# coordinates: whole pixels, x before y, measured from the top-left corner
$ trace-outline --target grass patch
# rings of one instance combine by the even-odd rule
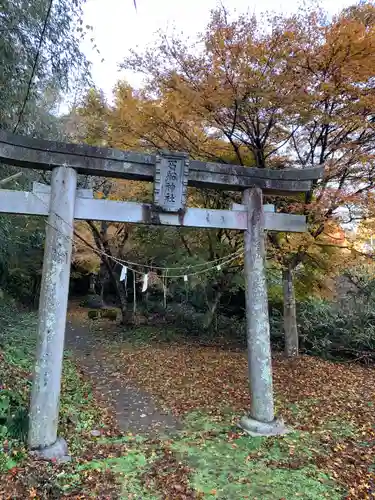
[[[157,456],[155,453],[147,456],[140,450],[135,449],[128,451],[126,455],[118,458],[108,458],[101,460],[91,461],[77,469],[81,471],[83,470],[102,471],[109,470],[113,472],[120,478],[121,484],[121,494],[123,498],[141,498],[147,500],[152,500],[162,498],[154,494],[143,484],[142,475],[146,473]]]
[[[186,460],[193,469],[190,480],[191,487],[206,498],[247,498],[274,499],[298,497],[309,499],[328,498],[337,499],[342,498],[343,490],[313,464],[314,458],[325,453],[318,440],[307,433],[293,433],[283,437],[275,438],[249,437],[241,433],[235,433],[227,421],[216,424],[217,419],[195,413],[185,420],[193,422],[193,428],[200,428],[203,432],[174,441],[171,446],[179,460]]]
[[[275,469],[271,470],[265,467],[253,467],[249,466],[245,469],[232,471],[230,467],[221,469],[220,474],[215,473],[206,466],[205,470],[203,466],[193,477],[192,484],[197,492],[202,492],[205,498],[229,498],[274,499],[298,497],[314,500],[324,498],[341,499],[342,495],[331,486],[327,477],[313,468],[298,470]]]
[[[198,432],[198,433],[210,431],[223,432],[230,429],[238,418],[238,415],[234,413],[230,408],[223,408],[219,415],[214,415],[206,413],[203,411],[193,411],[185,415],[183,419],[184,427],[186,431],[191,433]]]

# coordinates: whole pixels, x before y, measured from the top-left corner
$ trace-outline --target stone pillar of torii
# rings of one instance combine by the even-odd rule
[[[32,192],[0,190],[0,213],[5,213],[47,216],[45,248],[39,310],[37,350],[30,409],[28,442],[30,450],[42,457],[59,459],[68,453],[65,441],[57,436],[61,377],[68,297],[71,259],[75,220],[88,220],[203,228],[224,228],[244,231],[244,270],[246,289],[247,336],[251,406],[249,415],[242,418],[239,425],[250,435],[274,435],[286,433],[286,429],[280,419],[276,419],[274,413],[269,322],[265,265],[264,231],[301,232],[306,230],[305,216],[274,212],[274,206],[263,204],[263,193],[288,196],[309,191],[313,182],[322,175],[322,168],[278,170],[264,169],[189,160],[186,154],[165,151],[152,155],[81,145],[38,140],[13,135],[0,131],[0,162],[21,167],[52,171],[51,186],[35,183]],[[154,202],[150,204],[98,199],[94,199],[92,191],[77,188],[77,174],[154,182]],[[242,204],[234,204],[227,210],[217,210],[185,207],[188,186],[200,188],[243,192]]]

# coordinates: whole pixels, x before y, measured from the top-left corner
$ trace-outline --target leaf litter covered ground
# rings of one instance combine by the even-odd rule
[[[350,365],[329,363],[315,358],[303,357],[291,363],[277,356],[274,361],[274,376],[278,410],[295,431],[282,438],[250,438],[240,433],[235,425],[238,418],[249,406],[246,358],[244,352],[181,342],[171,343],[157,342],[165,333],[154,329],[145,328],[127,332],[127,343],[106,323],[97,322],[90,325],[92,335],[105,354],[108,364],[120,381],[133,383],[154,396],[161,406],[172,411],[184,424],[184,431],[168,436],[144,436],[120,432],[109,415],[103,412],[105,402],[92,396],[89,384],[75,367],[70,356],[65,359],[62,401],[62,421],[60,433],[68,439],[73,459],[68,465],[30,461],[21,442],[13,438],[5,439],[0,454],[1,487],[0,498],[96,498],[171,499],[214,498],[230,499],[349,498],[373,498],[375,436],[374,431],[375,414],[374,407],[375,374],[372,368]],[[22,394],[26,403],[30,383],[32,340],[25,344],[24,339],[35,326],[35,317],[23,315],[8,325],[13,343],[2,342],[0,362],[3,386],[10,387]]]
[[[297,488],[294,494],[288,491],[288,495],[298,494],[299,477],[311,478],[317,470],[329,476],[346,491],[349,498],[372,498],[375,479],[373,470],[375,461],[375,370],[371,367],[349,364],[338,364],[307,356],[291,361],[275,355],[273,364],[276,399],[276,409],[296,432],[286,437],[260,440],[257,447],[254,439],[245,438],[231,427],[250,404],[247,377],[247,362],[245,353],[239,350],[225,350],[219,347],[205,347],[187,342],[165,343],[156,340],[165,336],[163,331],[158,332],[153,328],[144,328],[128,333],[129,342],[111,340],[103,343],[107,359],[124,381],[130,380],[157,398],[160,404],[181,418],[188,418],[199,409],[198,421],[204,428],[204,422],[210,422],[210,431],[201,437],[199,423],[196,429],[199,436],[198,442],[189,441],[190,452],[180,447],[181,441],[174,439],[172,448],[179,451],[175,456],[194,469],[196,463],[195,471],[188,474],[191,478],[206,477],[216,495],[226,499],[237,493],[242,498],[238,484],[246,484],[248,498],[282,498],[274,488],[253,494],[247,482],[254,473],[232,480],[237,486],[230,492],[220,476],[220,463],[215,465],[215,472],[205,473],[202,460],[188,459],[197,455],[206,457],[206,467],[215,462],[214,456],[207,454],[206,446],[212,446],[212,453],[225,446],[219,455],[223,465],[228,451],[225,447],[230,442],[230,450],[244,447],[244,451],[256,447],[245,456],[250,469],[254,461],[267,467],[258,474],[259,479],[265,473],[265,482],[273,483],[267,475],[271,470],[275,480],[280,477],[280,484],[286,484],[285,470],[289,479],[296,475],[292,482]],[[226,478],[235,467],[237,454],[229,454],[228,471],[221,472]],[[323,493],[313,496],[314,488],[309,484],[302,498],[321,498]],[[196,492],[207,491],[197,483]],[[103,339],[103,332],[96,327],[97,332]],[[331,489],[327,496],[333,498]],[[318,481],[326,484],[321,476]]]

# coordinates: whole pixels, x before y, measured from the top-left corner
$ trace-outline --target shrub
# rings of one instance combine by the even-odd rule
[[[101,318],[103,318],[108,319],[112,321],[116,321],[118,313],[116,309],[104,308],[100,310],[89,310],[88,313],[88,318],[94,320]]]
[[[14,438],[22,440],[26,439],[28,424],[28,412],[23,403],[24,403],[21,397],[16,392],[2,389],[4,390],[0,390],[0,438]]]
[[[308,353],[329,358],[358,358],[369,361],[375,361],[375,304],[356,301],[356,306],[351,308],[347,307],[339,307],[335,304],[327,301],[314,299],[301,303],[298,309],[298,325],[302,345]]]

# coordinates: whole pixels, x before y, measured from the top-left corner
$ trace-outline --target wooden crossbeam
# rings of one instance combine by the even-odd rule
[[[128,223],[203,228],[221,228],[243,230],[247,229],[247,213],[242,210],[218,210],[199,208],[187,208],[184,217],[177,214],[152,212],[152,205],[142,203],[92,199],[89,190],[77,190],[77,194],[74,213],[74,218],[78,220],[88,220],[118,222],[124,222]],[[50,197],[48,186],[41,188],[36,186],[33,193],[20,191],[0,190],[0,213],[8,213],[30,215],[49,216]],[[301,232],[307,231],[305,216],[273,213],[270,204],[265,211],[265,229],[270,231]]]
[[[50,170],[59,166],[73,167],[77,172],[82,174],[142,181],[154,181],[156,155],[144,154],[90,146],[33,139],[0,131],[0,162],[28,168]],[[241,191],[250,187],[257,187],[262,189],[264,193],[289,195],[299,192],[306,192],[311,189],[313,181],[321,177],[323,168],[277,170],[253,168],[192,160],[189,169],[189,186],[195,187]]]

